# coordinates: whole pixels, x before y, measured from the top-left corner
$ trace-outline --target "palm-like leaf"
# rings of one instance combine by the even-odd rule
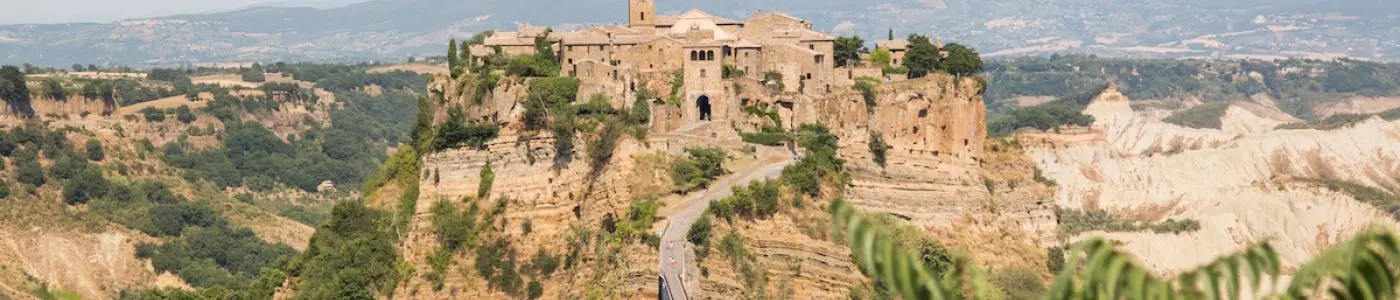
[[[880,230],[869,220],[862,216],[853,208],[843,202],[838,201],[832,205],[833,223],[833,230],[844,235],[861,269],[876,281],[888,288],[891,293],[899,295],[904,299],[926,299],[945,300],[962,299],[963,272],[969,264],[964,260],[959,260],[940,278],[915,256],[897,249],[889,233]]]
[[[1361,233],[1348,241],[1324,252],[1311,261],[1303,265],[1295,275],[1283,299],[1304,299],[1316,296],[1323,291],[1338,299],[1392,299],[1396,297],[1397,265],[1400,261],[1400,241],[1393,233],[1373,230]]]

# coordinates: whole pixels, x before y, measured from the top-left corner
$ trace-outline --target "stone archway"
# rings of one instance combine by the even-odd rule
[[[696,103],[697,109],[699,113],[699,120],[704,121],[712,121],[712,108],[709,97],[706,95],[702,95],[697,99]]]

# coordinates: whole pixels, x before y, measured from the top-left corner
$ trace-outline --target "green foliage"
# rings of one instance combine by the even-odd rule
[[[883,168],[886,166],[888,152],[892,147],[886,144],[881,133],[876,131],[870,131],[870,138],[868,145],[871,152],[873,161]]]
[[[739,274],[747,289],[746,293],[752,293],[756,292],[762,295],[766,281],[766,274],[759,266],[756,256],[744,245],[742,237],[736,232],[731,231],[721,240],[718,246],[720,252],[730,259],[733,267]],[[751,294],[750,297],[761,298]]]
[[[38,159],[37,149],[31,149],[27,146],[13,151],[14,162],[17,167],[17,178],[18,182],[29,186],[42,187],[47,181]]]
[[[1064,269],[1065,263],[1065,255],[1064,248],[1060,246],[1055,246],[1047,248],[1047,270],[1051,273],[1059,273]]]
[[[635,125],[642,125],[649,124],[650,120],[651,110],[650,105],[651,101],[657,98],[656,92],[643,85],[638,90],[636,94],[636,98],[633,103],[627,123]]]
[[[877,103],[875,88],[878,82],[867,80],[857,80],[853,87],[860,92],[865,104],[868,114],[874,114]]]
[[[795,134],[797,144],[805,149],[807,153],[801,160],[783,170],[782,180],[788,186],[806,195],[815,197],[821,194],[821,185],[823,178],[830,178],[838,182],[844,182],[844,161],[836,157],[837,139],[826,127],[816,124],[803,124]]]
[[[21,71],[18,67],[7,65],[0,68],[0,99],[2,99],[9,105],[9,111],[22,115],[32,117],[34,113],[33,109],[31,105],[30,92],[26,84],[25,73]]]
[[[1204,129],[1208,128],[1213,129],[1220,129],[1222,125],[1221,120],[1229,106],[1227,103],[1210,103],[1193,107],[1189,109],[1177,112],[1166,118],[1162,121],[1169,123],[1191,128]]]
[[[341,185],[355,185],[367,178],[383,158],[384,146],[370,144],[350,132],[333,129],[324,134],[311,131],[304,133],[301,139],[289,143],[284,142],[269,130],[254,122],[233,122],[226,125],[222,147],[188,154],[184,149],[188,147],[177,143],[166,145],[164,160],[173,166],[191,170],[201,178],[208,180],[221,187],[246,186],[248,181],[260,177],[274,180],[312,193],[322,181],[330,180]]]
[[[10,194],[9,185],[8,181],[0,181],[0,200],[3,200],[9,198]],[[0,162],[1,165],[4,162]]]
[[[689,159],[680,159],[673,164],[671,172],[672,178],[676,185],[678,191],[689,192],[708,187],[712,181],[727,172],[722,166],[727,157],[722,149],[714,148],[688,148],[684,151],[689,155]]]
[[[687,240],[693,244],[703,248],[708,247],[708,241],[711,231],[711,227],[712,219],[709,214],[702,214],[686,233]]]
[[[185,105],[180,105],[176,110],[177,120],[183,123],[189,124],[196,120],[197,120],[197,115],[191,110],[189,106]]]
[[[769,218],[778,212],[779,181],[763,181],[761,182],[753,182],[746,186],[737,186],[733,188],[733,194],[723,199],[712,201],[706,212],[731,222],[736,215],[740,217],[749,219],[758,218]]]
[[[792,138],[790,134],[775,127],[766,127],[763,129],[777,129],[770,131],[767,130],[755,133],[740,133],[743,142],[768,146],[781,146],[792,140]]]
[[[486,149],[486,143],[498,137],[500,129],[496,124],[465,124],[459,120],[455,121],[450,121],[439,126],[436,133],[433,147],[434,151],[440,151],[459,147],[464,145],[476,149]]]
[[[892,68],[892,55],[889,49],[882,48],[878,48],[871,53],[871,58],[874,63],[876,67],[879,67],[883,69],[888,69]],[[907,68],[905,71],[907,72]]]
[[[560,67],[557,61],[553,59],[553,55],[518,55],[510,57],[505,69],[505,74],[512,76],[527,77],[552,77],[560,75]]]
[[[287,269],[289,274],[298,278],[296,282],[296,299],[375,299],[377,295],[388,295],[395,289],[399,280],[397,247],[394,235],[384,227],[386,223],[382,213],[367,207],[361,201],[342,201],[332,209],[331,218],[320,227],[312,237],[308,249],[290,263]]]
[[[841,67],[854,66],[859,65],[861,53],[864,48],[865,41],[860,36],[843,36],[836,39],[834,47],[834,58],[836,66]]]
[[[89,139],[85,146],[85,151],[89,159],[93,161],[101,161],[105,159],[105,154],[103,150],[103,146],[101,142],[96,139]]]
[[[524,282],[516,267],[516,258],[507,241],[502,239],[488,244],[476,251],[475,267],[480,275],[487,280],[488,286],[512,295],[518,294]]]
[[[909,70],[909,78],[920,78],[936,70],[940,63],[942,55],[938,47],[934,45],[929,37],[916,34],[911,34],[908,39],[909,43],[903,66]]]
[[[990,122],[988,127],[989,135],[995,137],[1000,137],[1008,135],[1020,128],[1034,128],[1038,130],[1046,130],[1055,129],[1065,125],[1084,126],[1091,126],[1095,121],[1093,117],[1082,113],[1091,100],[1104,90],[1107,86],[1098,86],[1065,96],[1046,103],[1016,110],[1009,116]]]
[[[1036,167],[1033,174],[1033,181],[1044,184],[1044,185],[1052,187],[1058,186],[1057,182],[1053,180],[1043,176],[1042,170]]]
[[[495,174],[492,170],[490,161],[488,160],[481,170],[479,175],[481,179],[478,186],[477,195],[477,199],[486,199],[490,192],[494,183]]]
[[[241,72],[241,77],[242,81],[248,82],[259,83],[266,81],[265,72],[260,63],[254,63],[250,68],[246,69]]]
[[[164,111],[157,109],[153,107],[146,107],[140,111],[144,117],[145,120],[149,122],[162,122],[166,119],[166,115]]]
[[[281,264],[297,252],[286,245],[271,245],[264,242],[250,230],[246,228],[235,229],[224,226],[208,227],[191,227],[179,238],[159,245],[145,244],[138,245],[138,257],[150,259],[157,272],[171,272],[176,274],[194,287],[203,288],[218,286],[233,290],[246,288],[264,273],[280,268]]]
[[[445,54],[447,60],[451,78],[456,79],[461,75],[461,71],[459,67],[461,57],[458,52],[458,43],[456,43],[455,38],[450,38],[448,44],[448,49],[446,55]]]
[[[530,300],[539,299],[543,294],[543,286],[540,282],[536,281],[531,281],[528,285],[527,299],[532,299]]]
[[[546,278],[550,276],[561,266],[558,258],[549,254],[545,249],[539,249],[537,253],[532,257],[531,264],[539,276]]]
[[[970,48],[957,43],[950,43],[944,46],[942,50],[947,53],[947,57],[938,65],[939,69],[955,75],[964,76],[970,76],[981,72],[983,67],[983,62],[976,50]]]
[[[589,142],[587,146],[587,150],[590,158],[591,173],[594,175],[599,175],[608,162],[612,159],[615,150],[617,146],[617,139],[622,136],[623,123],[616,118],[609,118],[604,121],[602,129],[597,138]]]
[[[447,201],[438,201],[432,209],[433,213],[432,225],[436,228],[438,243],[450,253],[459,249],[474,247],[480,230],[480,226],[488,224],[478,224],[479,207],[474,203],[466,210],[459,212]]]
[[[1046,288],[1037,272],[1028,269],[1015,267],[1000,270],[993,274],[993,279],[997,286],[1003,289],[1009,299],[1026,300],[1041,299],[1046,292]]]
[[[103,176],[100,168],[88,166],[81,169],[72,180],[69,180],[64,186],[63,195],[66,204],[70,205],[83,204],[88,202],[89,200],[104,196],[108,193],[109,183]]]
[[[563,110],[577,98],[579,83],[578,79],[567,77],[547,77],[531,79],[528,95],[524,105],[526,109],[524,115],[524,123],[527,129],[543,129],[550,125],[548,117],[565,114]],[[557,118],[554,122],[561,122]]]
[[[722,79],[726,79],[740,78],[744,76],[745,72],[741,69],[735,66],[728,64],[722,64]]]
[[[1072,237],[1084,232],[1093,231],[1124,232],[1145,231],[1149,230],[1158,233],[1167,233],[1178,234],[1184,232],[1195,232],[1201,228],[1198,221],[1189,219],[1178,220],[1172,219],[1157,223],[1127,220],[1117,218],[1102,210],[1095,210],[1086,212],[1074,209],[1058,208],[1056,213],[1060,223],[1061,236]]]

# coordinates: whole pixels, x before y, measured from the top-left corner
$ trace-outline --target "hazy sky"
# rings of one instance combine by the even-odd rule
[[[90,22],[106,22],[124,19],[150,17],[187,13],[197,13],[242,8],[256,4],[286,2],[282,0],[0,0],[5,9],[0,9],[0,24],[47,23]]]

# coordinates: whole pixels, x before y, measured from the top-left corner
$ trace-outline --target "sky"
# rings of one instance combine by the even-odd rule
[[[126,19],[165,16],[177,14],[214,12],[245,8],[259,4],[278,3],[301,3],[305,4],[336,3],[354,2],[354,0],[302,0],[298,1],[276,0],[0,0],[5,9],[0,9],[0,25],[9,24],[92,22],[108,22]]]

